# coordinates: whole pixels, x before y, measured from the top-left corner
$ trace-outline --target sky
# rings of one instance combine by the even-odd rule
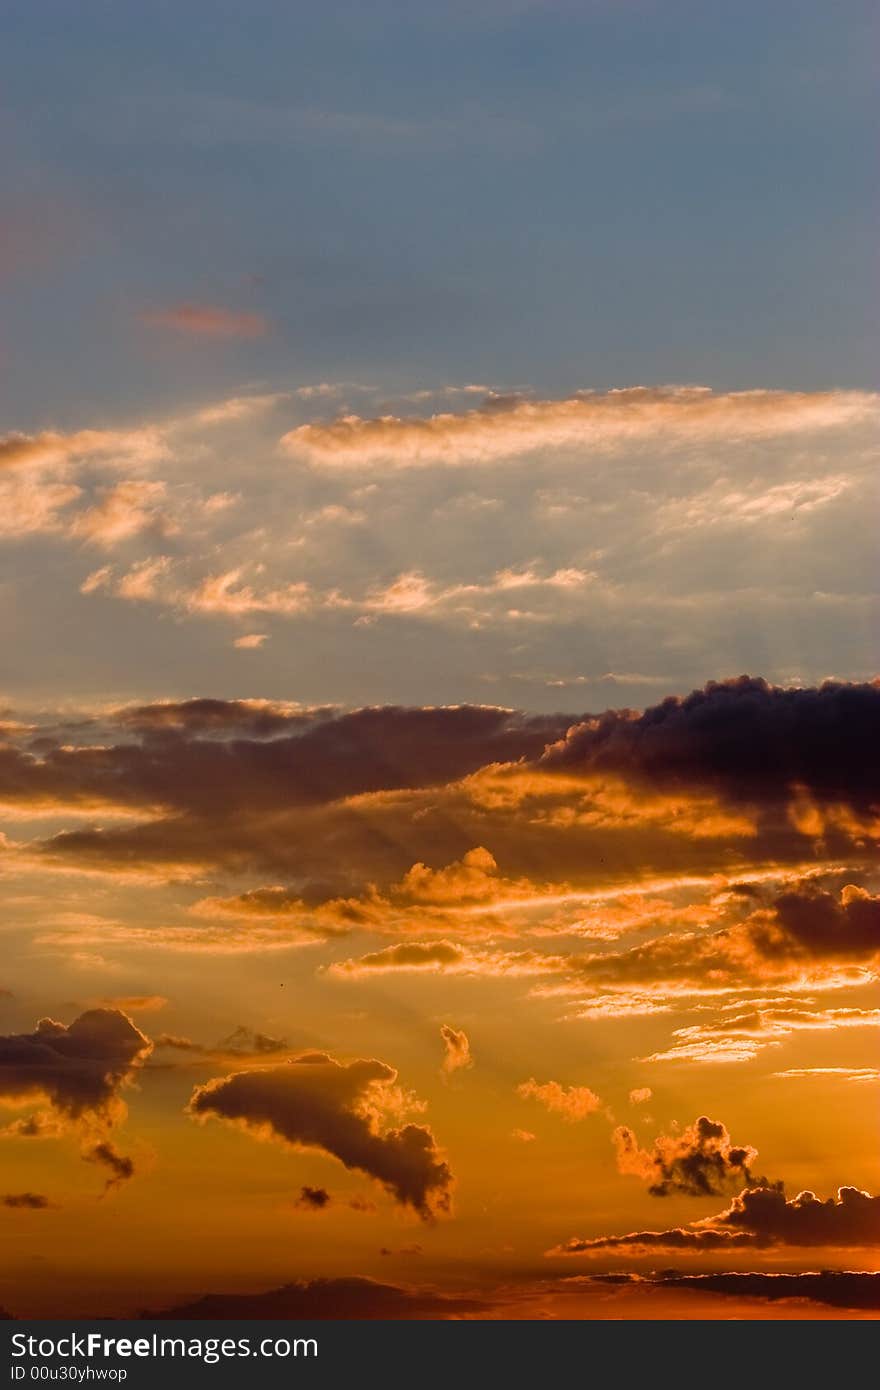
[[[479,0],[466,4],[252,4],[4,3],[0,351],[0,895],[5,945],[0,995],[0,1305],[19,1317],[170,1311],[272,1316],[692,1319],[870,1317],[880,1303],[878,770],[877,481],[871,85],[876,20],[868,4]]]

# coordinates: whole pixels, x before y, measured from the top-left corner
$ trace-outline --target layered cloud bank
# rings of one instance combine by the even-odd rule
[[[788,1200],[780,1183],[771,1188],[747,1188],[720,1214],[689,1226],[660,1230],[647,1230],[586,1239],[574,1238],[547,1253],[551,1255],[583,1255],[611,1250],[639,1254],[649,1250],[711,1252],[782,1246],[802,1248],[873,1249],[880,1238],[880,1199],[853,1187],[842,1187],[835,1198],[821,1199],[807,1190]]]
[[[593,1270],[625,1255],[642,1271],[656,1253],[709,1268],[765,1257],[792,1267],[815,1250],[834,1265],[875,1247],[880,1231],[867,1159],[831,1197],[841,1177],[828,1156],[785,1191],[776,1111],[826,1092],[856,1134],[860,1099],[874,1085],[880,922],[877,682],[782,687],[744,675],[633,710],[543,715],[490,705],[341,707],[244,698],[142,702],[58,714],[9,710],[3,722],[0,793],[9,830],[0,850],[12,921],[40,956],[65,960],[72,1000],[77,970],[105,972],[89,1003],[0,1039],[0,1099],[12,1112],[1,1137],[19,1155],[38,1139],[69,1140],[114,1193],[151,1167],[116,1143],[134,1082],[176,1095],[173,1118],[202,1156],[250,1141],[255,1183],[236,1220],[274,1201],[279,1217],[342,1240],[349,1224],[383,1267],[432,1255],[460,1221],[475,1223],[474,1169],[482,1163],[504,1203],[498,1170],[533,1188],[535,1172],[572,1173],[574,1143],[586,1187],[634,1208],[629,1222],[535,1212],[533,1245],[517,1259],[584,1257]],[[54,1186],[26,1179],[8,1183],[3,1209],[18,1223],[63,1219],[72,1202],[68,1178]],[[502,1316],[574,1295],[532,1290],[520,1300],[400,1302],[401,1314]],[[208,970],[239,998],[245,971],[257,981],[258,1014],[219,1018],[201,983]],[[312,1293],[285,1284],[266,1306],[312,1306]],[[395,1214],[422,1222],[417,1243],[382,1226]],[[494,1126],[476,1161],[467,1144],[476,1117]],[[172,1014],[147,1035],[126,1014]],[[394,1036],[414,1058],[398,1076]]]
[[[193,642],[210,657],[220,688],[238,688],[254,674],[274,689],[293,672],[310,671],[310,698],[345,702],[492,698],[553,709],[562,690],[639,701],[646,691],[688,688],[712,670],[760,668],[781,682],[816,681],[831,671],[867,675],[873,667],[872,509],[875,504],[877,395],[854,391],[718,391],[692,385],[577,392],[557,400],[480,387],[424,389],[391,400],[366,384],[325,383],[230,395],[151,420],[6,435],[0,442],[0,530],[16,547],[16,588],[36,631],[62,609],[83,643],[71,642],[71,692],[95,694],[95,675],[83,656],[95,643],[111,666],[115,638],[138,634],[128,656],[132,690],[160,689],[146,652],[171,651],[184,688],[196,688],[203,674]],[[153,313],[154,330],[204,338],[256,334],[267,326],[260,318],[187,302]],[[23,695],[49,689],[46,653],[26,634]],[[289,640],[294,633],[299,663],[291,667]]]

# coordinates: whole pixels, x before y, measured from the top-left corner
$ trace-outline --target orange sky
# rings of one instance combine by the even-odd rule
[[[617,1270],[746,1271],[876,1268],[878,1235],[876,1086],[878,896],[871,840],[877,830],[864,734],[880,700],[876,685],[785,691],[742,679],[646,711],[587,720],[526,717],[497,709],[321,711],[256,702],[154,704],[9,725],[3,768],[8,823],[3,882],[10,942],[0,1063],[7,1257],[1,1300],[22,1314],[89,1313],[182,1305],[205,1293],[260,1293],[298,1279],[361,1277],[477,1298],[508,1316],[661,1316],[733,1303],[736,1292],[641,1284],[610,1296],[607,1285],[559,1281]]]

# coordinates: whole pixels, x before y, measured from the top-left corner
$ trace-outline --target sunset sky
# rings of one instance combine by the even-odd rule
[[[877,44],[874,6],[669,0],[447,0],[446,4],[117,3],[5,0],[2,53],[0,319],[0,886],[4,943],[0,989],[0,1306],[18,1317],[184,1310],[191,1315],[658,1319],[877,1316],[880,1278],[880,690],[877,633],[878,422],[875,384],[871,67]]]

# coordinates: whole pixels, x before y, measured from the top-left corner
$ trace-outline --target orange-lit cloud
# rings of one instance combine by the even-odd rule
[[[744,1182],[754,1184],[751,1168],[758,1151],[750,1145],[734,1145],[725,1124],[701,1115],[694,1124],[675,1134],[656,1136],[651,1150],[641,1149],[632,1128],[617,1126],[612,1135],[619,1171],[646,1180],[648,1193],[656,1197],[665,1197],[674,1194],[693,1196],[721,1195]],[[756,1182],[766,1184],[766,1178]]]
[[[561,1115],[563,1119],[571,1123],[581,1120],[600,1109],[603,1101],[589,1088],[584,1086],[572,1086],[566,1087],[555,1081],[540,1083],[531,1078],[517,1087],[517,1093],[521,1098],[536,1100],[551,1112]]]
[[[143,321],[151,326],[168,329],[182,334],[215,339],[245,338],[250,339],[264,336],[269,330],[268,320],[262,314],[244,311],[236,311],[217,305],[183,302],[147,312],[141,316]]]
[[[458,1071],[471,1068],[474,1063],[467,1034],[462,1030],[456,1030],[449,1025],[442,1024],[440,1031],[445,1051],[441,1069],[445,1075],[450,1075]]]
[[[455,465],[493,462],[543,449],[607,450],[644,442],[764,439],[783,434],[801,434],[859,423],[877,411],[876,397],[869,393],[845,392],[810,393],[761,391],[720,394],[703,387],[651,388],[639,387],[600,394],[585,392],[564,400],[501,399],[489,397],[482,408],[464,413],[402,418],[393,416],[365,419],[351,415],[332,422],[300,426],[282,437],[285,449],[324,467],[422,467],[437,462]]]

